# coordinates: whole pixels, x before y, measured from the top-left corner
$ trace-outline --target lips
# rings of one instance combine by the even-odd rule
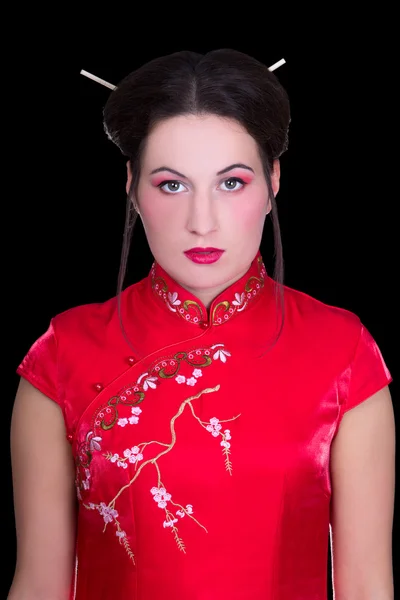
[[[224,252],[224,250],[212,247],[208,247],[204,248],[197,247],[186,251],[184,253],[191,261],[197,264],[211,264],[219,260]]]

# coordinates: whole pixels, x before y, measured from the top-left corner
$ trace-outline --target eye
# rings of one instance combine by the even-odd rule
[[[235,177],[230,177],[222,182],[221,186],[225,186],[225,190],[223,187],[223,191],[237,191],[242,188],[246,185],[244,181],[242,179]]]
[[[170,194],[174,194],[184,190],[185,189],[183,185],[183,184],[178,181],[173,180],[169,180],[161,183],[157,186],[165,192]]]

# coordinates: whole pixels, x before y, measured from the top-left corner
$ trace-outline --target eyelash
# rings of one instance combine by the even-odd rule
[[[177,191],[173,192],[174,191],[169,191],[163,190],[163,187],[168,184],[173,183],[178,184],[183,186],[185,185],[181,182],[177,180],[165,180],[156,186],[159,188],[165,193],[173,195],[178,193]],[[242,179],[238,177],[230,177],[226,179],[221,183],[225,183],[228,181],[235,181],[241,184],[241,185],[238,191],[235,187],[235,189],[231,190],[232,192],[239,191],[239,190],[244,188],[244,186],[248,184]],[[223,191],[227,191],[229,190],[225,190]]]

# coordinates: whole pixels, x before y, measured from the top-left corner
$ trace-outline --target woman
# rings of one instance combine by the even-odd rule
[[[394,484],[394,418],[388,385],[392,379],[376,344],[357,316],[282,285],[282,256],[275,197],[279,190],[280,156],[286,150],[290,117],[288,97],[274,74],[254,59],[236,51],[221,50],[202,55],[184,51],[154,60],[126,77],[110,95],[104,113],[105,132],[127,158],[127,212],[118,295],[104,303],[76,307],[54,317],[47,332],[34,344],[18,369],[21,379],[15,402],[12,426],[12,451],[18,550],[17,568],[9,600],[41,599],[182,600],[306,600],[326,598],[329,525],[332,529],[333,580],[337,598],[392,598],[391,548]],[[136,216],[140,216],[155,261],[147,278],[122,290],[130,237]],[[259,248],[267,214],[273,219],[276,250],[275,276],[267,275]]]

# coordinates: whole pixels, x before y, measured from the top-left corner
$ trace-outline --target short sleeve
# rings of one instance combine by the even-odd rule
[[[350,379],[347,399],[344,409],[346,411],[356,406],[387,385],[392,381],[391,375],[386,365],[380,350],[377,344],[367,329],[361,324],[361,331],[357,346],[351,366],[350,373]]]
[[[17,369],[17,374],[24,378],[44,394],[59,404],[60,404],[57,389],[57,342],[54,327],[54,323],[52,319],[46,332],[34,342]]]

